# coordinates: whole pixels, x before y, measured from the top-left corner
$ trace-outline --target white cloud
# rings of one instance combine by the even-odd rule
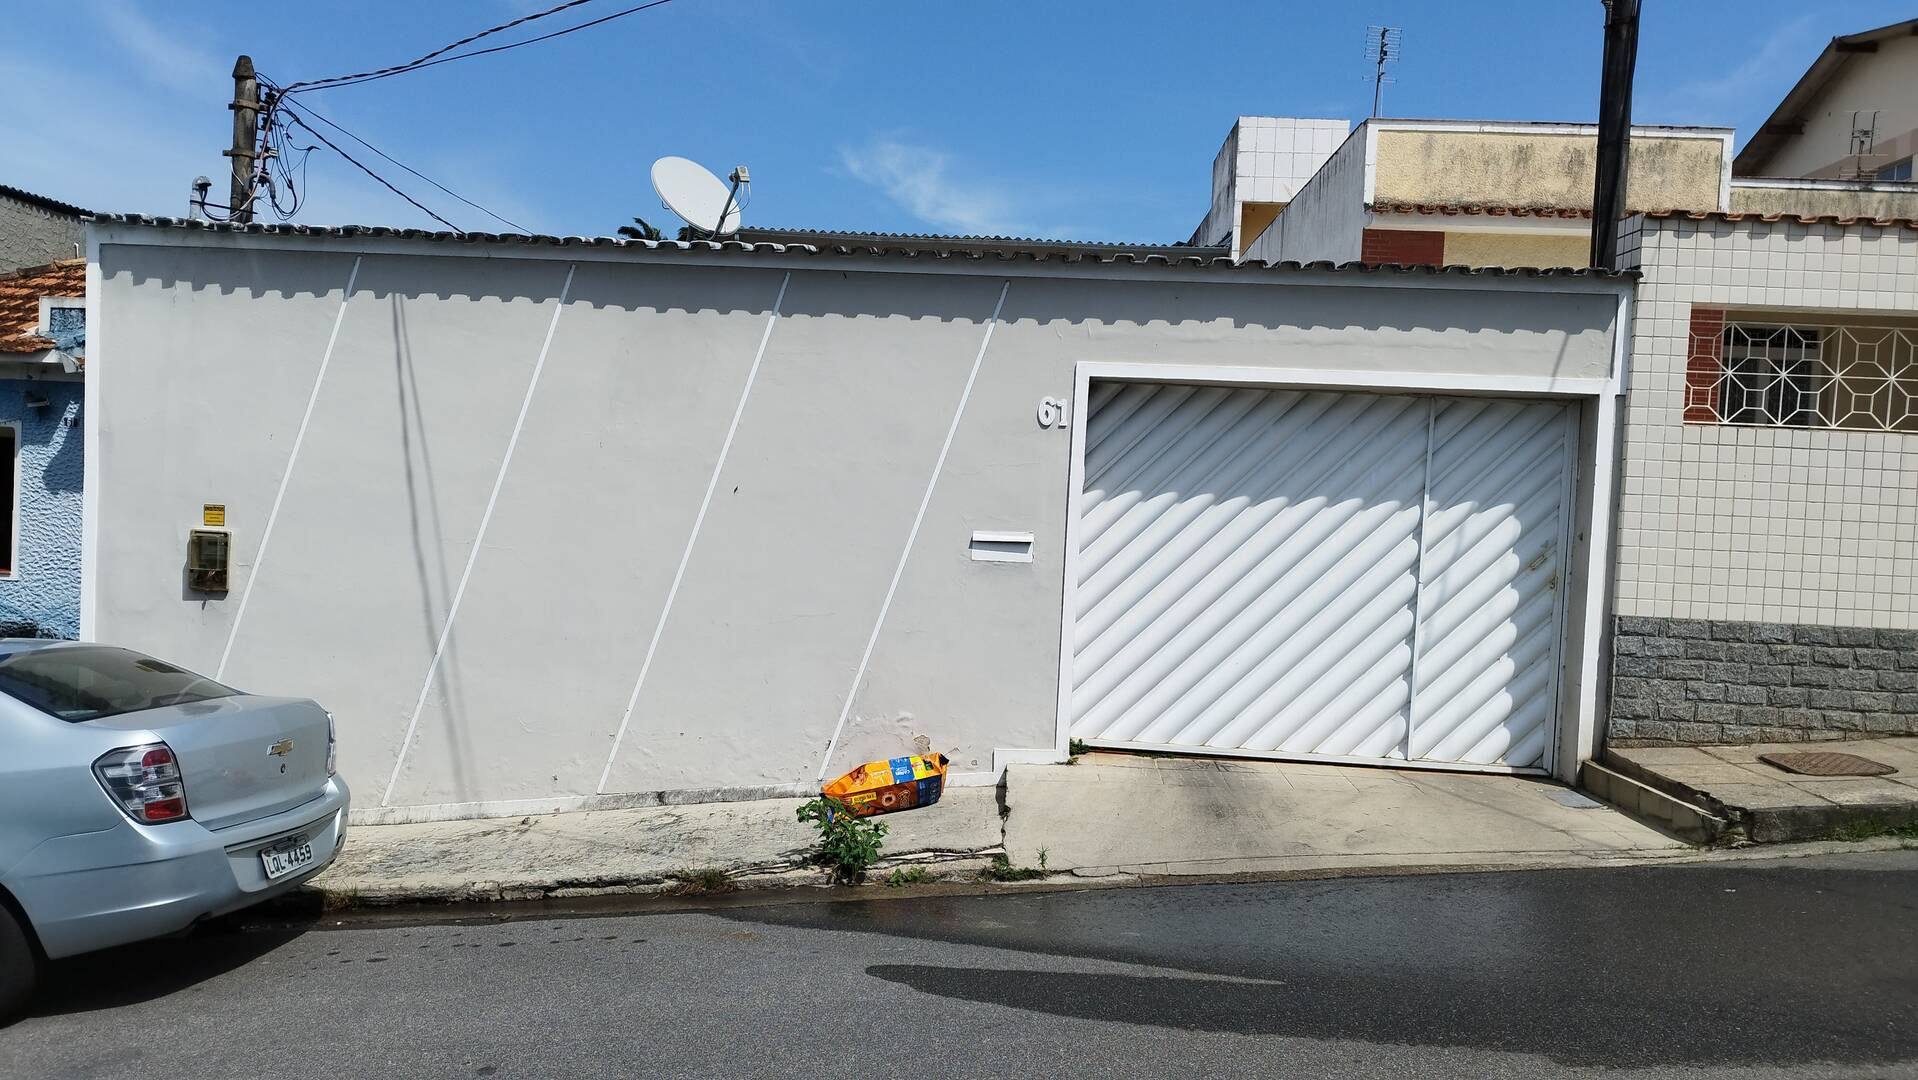
[[[1777,27],[1741,64],[1719,75],[1687,81],[1651,96],[1648,110],[1674,122],[1696,123],[1731,122],[1758,101],[1776,101],[1809,60],[1808,43],[1822,44],[1824,40],[1812,32],[1817,20],[1815,13],[1806,13]]]
[[[993,184],[957,178],[952,173],[952,157],[943,151],[890,138],[878,138],[859,148],[841,148],[840,161],[847,174],[880,190],[919,220],[937,228],[977,234],[1004,234],[1018,231],[1009,198]]]
[[[169,31],[155,24],[127,0],[103,0],[95,5],[99,26],[110,40],[133,62],[133,69],[145,80],[182,93],[200,93],[210,84],[230,83],[232,67],[191,44],[192,33],[186,27],[176,27]]]

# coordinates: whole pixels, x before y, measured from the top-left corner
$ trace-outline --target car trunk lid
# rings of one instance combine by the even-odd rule
[[[86,722],[96,729],[149,732],[172,748],[181,772],[189,815],[209,829],[219,829],[279,813],[321,796],[328,779],[326,763],[329,721],[323,708],[308,700],[237,695],[122,714]]]

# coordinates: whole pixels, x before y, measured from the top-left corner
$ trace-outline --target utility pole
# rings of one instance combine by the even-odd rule
[[[238,224],[250,223],[253,218],[253,196],[256,180],[256,138],[260,100],[257,77],[250,55],[239,55],[232,73],[234,80],[234,99],[228,106],[233,113],[232,147],[222,153],[231,159],[230,214],[228,220]]]
[[[1618,224],[1626,206],[1632,100],[1640,0],[1603,0],[1606,16],[1594,194],[1592,204],[1591,266],[1606,270],[1617,270]]]

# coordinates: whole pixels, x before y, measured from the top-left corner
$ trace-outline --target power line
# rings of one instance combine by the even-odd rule
[[[288,91],[319,84],[393,73],[410,68],[496,33],[588,3],[592,0],[568,0],[552,8],[538,12],[489,28],[433,51],[406,63],[372,71],[342,76],[296,82],[286,87]]]
[[[289,119],[373,179],[421,211],[462,236],[466,235],[465,231],[434,212],[351,156],[302,119],[298,114],[289,113]]]
[[[410,174],[426,182],[447,195],[523,233],[531,231],[525,227],[457,193],[437,181],[387,154],[366,140],[313,109],[303,101],[299,106],[299,111],[323,123],[356,142],[381,158]],[[296,120],[299,114],[290,106],[282,105]]]
[[[494,34],[576,8],[594,0],[568,0],[553,7],[482,30],[403,64],[347,75],[295,82],[282,87],[261,79],[271,92],[265,104],[266,152],[284,154],[284,129],[275,145],[273,120],[280,109],[288,109],[289,119],[366,174],[432,218],[465,236],[464,232],[347,153],[304,120],[286,104],[291,95],[311,90],[356,85],[453,61],[497,53],[557,38],[664,5],[672,0],[652,0],[569,27],[519,41],[463,53],[455,51]],[[258,172],[248,206],[257,196],[257,185],[265,182],[275,210],[285,220],[298,211],[305,198],[293,182],[292,169],[282,156],[277,168],[270,158]],[[459,201],[524,233],[526,228],[461,195],[398,160],[302,103],[301,107],[309,115],[370,150],[374,154]],[[272,181],[275,170],[288,191],[292,209],[282,208]],[[301,183],[305,182],[305,153],[300,162]]]
[[[505,51],[559,37],[666,4],[672,0],[654,0],[570,27],[524,40],[450,56],[445,54],[500,31],[577,7],[592,0],[569,0],[556,7],[492,27],[406,63],[354,74],[292,83],[285,87],[284,94],[301,93],[309,90],[355,85],[446,63]]]

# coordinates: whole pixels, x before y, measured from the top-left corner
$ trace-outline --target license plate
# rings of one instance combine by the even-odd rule
[[[312,863],[315,857],[311,841],[303,839],[263,850],[260,854],[267,880],[272,880],[288,875]]]

